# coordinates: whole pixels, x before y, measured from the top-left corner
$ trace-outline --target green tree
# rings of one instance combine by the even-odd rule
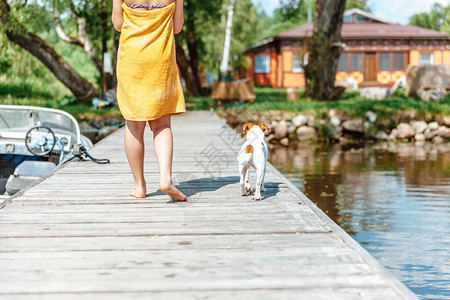
[[[367,4],[367,0],[347,0],[346,3],[346,9],[358,8],[364,11],[371,12],[371,10],[369,6]]]
[[[274,13],[275,19],[280,19],[283,21],[287,21],[300,18],[305,20],[307,17],[307,4],[316,4],[312,1],[298,0],[280,0],[280,6]]]
[[[219,74],[219,67],[223,52],[227,10],[230,0],[214,1],[193,0],[184,2],[185,23],[182,32],[176,36],[177,56],[177,61],[182,75],[185,80],[189,96],[198,95],[202,93],[201,79],[200,74],[204,71],[208,70]],[[245,57],[245,49],[253,43],[259,40],[260,34],[263,30],[263,26],[256,8],[250,0],[236,0],[231,39],[230,61],[229,65],[235,70],[249,65],[248,58]]]
[[[432,7],[431,11],[428,13],[424,12],[424,13],[415,14],[409,18],[409,24],[417,26],[431,29],[444,32],[446,33],[450,33],[450,5],[444,6],[436,2]]]
[[[103,55],[110,48],[115,56],[117,49],[114,42],[108,48],[108,43],[111,39],[118,40],[118,35],[111,25],[111,20],[112,0],[79,0],[75,1],[71,0],[45,0],[44,3],[47,9],[52,12],[53,18],[53,25],[60,39],[64,42],[78,46],[85,51],[98,71],[97,78],[103,78]],[[110,89],[116,83],[115,74],[112,76],[105,74],[106,77],[104,82],[108,81]]]
[[[233,71],[237,71],[242,67],[248,67],[250,62],[245,55],[245,50],[251,45],[259,40],[261,31],[263,30],[263,26],[259,19],[259,15],[256,6],[249,0],[240,0],[235,2],[235,8],[232,31],[231,37],[230,60],[229,65]],[[219,74],[219,68],[223,53],[225,34],[225,20],[219,23],[215,20],[211,20],[203,25],[199,30],[200,34],[203,38],[204,44],[203,52],[201,62],[202,67],[207,70]],[[221,15],[225,18],[227,5],[223,5]]]
[[[44,40],[30,30],[36,25],[36,22],[41,22],[41,26],[46,26],[45,22],[46,18],[38,19],[39,14],[46,15],[45,11],[37,3],[33,3],[29,6],[25,1],[25,5],[19,1],[12,1],[14,5],[10,6],[6,0],[0,0],[0,32],[4,34],[10,42],[14,43],[26,50],[38,59],[65,85],[72,91],[75,96],[81,99],[86,99],[98,94],[93,85],[84,78],[64,60],[60,54]],[[28,18],[31,22],[26,22]]]
[[[212,1],[193,0],[189,1],[184,1],[184,18],[185,20],[182,32],[176,36],[176,40],[177,62],[183,77],[186,83],[186,87],[190,96],[198,95],[202,93],[202,84],[200,74],[200,60],[201,56],[204,52],[205,46],[205,37],[201,35],[202,27],[213,22],[217,24],[217,20],[221,20],[221,9],[224,1]]]
[[[295,0],[291,1],[287,0],[282,0],[279,7],[274,12],[274,16],[266,22],[264,19],[261,20],[265,22],[266,28],[262,33],[261,38],[262,39],[276,35],[284,31],[307,23],[308,21],[308,9],[311,19],[313,19],[316,0]]]

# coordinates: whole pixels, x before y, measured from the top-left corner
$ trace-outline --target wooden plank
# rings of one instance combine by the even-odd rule
[[[259,277],[285,277],[285,274],[289,274],[300,279],[306,275],[313,277],[323,276],[324,273],[331,277],[342,276],[359,276],[361,277],[373,275],[370,268],[364,264],[340,264],[324,266],[325,265],[306,265],[299,268],[297,265],[287,264],[280,265],[276,263],[264,263],[260,261],[259,264],[248,264],[244,267],[239,265],[203,266],[190,267],[185,265],[159,268],[121,268],[119,269],[115,267],[98,269],[92,268],[47,269],[45,273],[34,270],[7,270],[0,273],[0,282],[14,282],[20,280],[24,282],[35,281],[44,281],[49,280],[54,281],[63,278],[68,281],[82,279],[88,281],[104,281],[105,279],[125,281],[129,278],[136,280],[143,279],[147,276],[157,280],[162,280],[165,278],[178,277],[179,279],[197,277],[209,277],[217,279],[225,275],[232,278]],[[371,285],[366,283],[366,287]]]
[[[340,266],[357,264],[364,265],[364,261],[354,255],[351,249],[324,245],[317,246],[310,245],[309,247],[299,248],[293,248],[288,251],[280,251],[276,249],[232,249],[209,249],[205,250],[199,249],[195,252],[187,250],[169,251],[151,251],[147,250],[117,251],[70,251],[48,252],[0,252],[0,263],[10,270],[22,270],[27,271],[32,270],[63,269],[94,269],[113,268],[146,269],[151,268],[156,269],[176,267],[194,268],[199,267],[213,267],[230,266],[241,267],[244,260],[246,265],[283,264],[291,264],[300,268],[311,265],[319,269],[336,268]],[[20,259],[21,263],[16,262]]]
[[[176,250],[221,249],[257,249],[261,247],[268,249],[282,249],[293,248],[302,246],[306,243],[310,246],[322,243],[342,245],[341,241],[335,239],[335,235],[328,233],[319,233],[297,234],[293,232],[284,234],[248,234],[226,235],[194,235],[186,236],[182,235],[178,236],[174,235],[146,236],[122,236],[119,238],[109,236],[101,237],[57,237],[13,238],[4,238],[1,245],[0,252],[16,252],[39,251],[47,251],[54,252],[66,250],[75,251],[100,251],[123,250],[150,250],[157,251]]]
[[[98,271],[95,277],[95,281],[86,274],[81,273],[78,277],[72,276],[66,280],[62,278],[55,278],[50,276],[44,281],[33,280],[27,281],[22,280],[27,289],[30,293],[67,292],[77,293],[94,292],[136,291],[145,292],[151,291],[190,290],[220,290],[247,289],[257,289],[262,288],[278,290],[283,289],[334,288],[373,288],[382,287],[387,288],[385,282],[378,275],[372,275],[362,276],[358,275],[336,276],[323,274],[320,276],[271,276],[263,277],[256,274],[249,276],[229,277],[225,275],[215,277],[209,276],[208,277],[192,275],[188,277],[173,278],[169,277],[164,278],[160,278],[157,273],[155,277],[150,280],[140,277],[136,278],[120,278],[121,270],[112,279]],[[5,283],[2,293],[17,293],[23,291],[23,287],[17,285]],[[74,275],[77,272],[72,271],[66,273]],[[139,275],[144,275],[144,272],[140,272]]]
[[[274,290],[263,287],[256,289],[243,289],[223,290],[217,289],[213,291],[207,290],[201,290],[153,291],[131,292],[113,291],[115,292],[98,292],[72,293],[70,292],[30,294],[2,294],[2,299],[9,300],[34,300],[38,294],[48,300],[73,299],[95,300],[102,299],[146,299],[166,299],[170,300],[175,299],[239,299],[258,300],[263,299],[272,300],[287,299],[285,300],[311,299],[318,300],[341,299],[349,300],[360,299],[372,300],[387,299],[395,299],[399,296],[391,290],[384,288],[313,288],[307,289],[303,288],[295,289],[278,289]]]

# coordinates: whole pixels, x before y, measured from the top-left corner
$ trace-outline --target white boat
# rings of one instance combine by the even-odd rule
[[[35,181],[51,172],[58,166],[77,155],[83,147],[87,150],[93,146],[91,140],[81,134],[79,124],[73,116],[63,110],[31,106],[7,105],[0,105],[0,194],[4,193],[3,198],[11,196]]]

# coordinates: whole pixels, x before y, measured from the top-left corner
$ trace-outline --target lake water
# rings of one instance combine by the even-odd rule
[[[450,299],[450,144],[434,145],[428,143],[415,145],[409,144],[384,143],[361,147],[343,147],[337,144],[327,147],[302,144],[293,150],[278,145],[269,150],[269,161],[288,178],[329,216],[376,258],[391,272],[422,299]]]

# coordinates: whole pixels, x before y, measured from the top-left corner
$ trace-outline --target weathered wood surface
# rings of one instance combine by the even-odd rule
[[[0,211],[0,299],[150,299],[200,298],[205,299],[416,299],[414,295],[389,273],[339,227],[330,220],[285,178],[269,165],[266,175],[267,190],[262,201],[253,201],[252,196],[240,197],[236,153],[243,141],[217,117],[207,112],[191,112],[173,118],[175,142],[174,180],[189,197],[188,203],[174,203],[158,190],[159,174],[152,148],[150,130],[146,134],[145,172],[150,196],[145,199],[134,199],[128,195],[133,183],[123,148],[123,128],[98,143],[90,152],[94,157],[111,159],[111,165],[98,165],[89,161],[69,163],[41,182],[8,202]]]

